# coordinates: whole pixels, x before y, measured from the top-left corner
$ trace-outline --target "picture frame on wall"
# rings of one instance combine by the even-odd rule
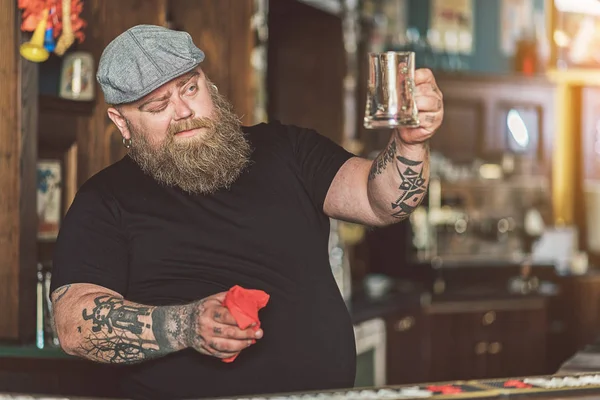
[[[430,6],[429,31],[430,40],[432,48],[436,51],[445,51],[449,53],[468,55],[472,54],[473,50],[474,30],[474,15],[473,0],[431,0]]]
[[[37,163],[37,203],[38,225],[38,239],[44,241],[57,239],[62,217],[63,177],[63,164],[61,159],[40,159]]]
[[[61,98],[78,101],[93,101],[95,93],[94,59],[90,53],[81,51],[68,53],[64,57],[61,70],[60,87],[59,95]]]

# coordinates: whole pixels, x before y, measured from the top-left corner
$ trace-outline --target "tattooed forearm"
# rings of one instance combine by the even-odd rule
[[[81,324],[82,329],[78,329],[81,337],[77,340],[79,344],[75,351],[78,355],[97,361],[109,363],[135,363],[161,356],[187,347],[189,320],[189,306],[176,306],[154,307],[141,305],[108,295],[102,295],[94,298],[92,307],[84,308],[81,314],[83,320]]]
[[[407,217],[420,205],[426,192],[428,177],[428,149],[426,144],[408,147],[396,138],[392,137],[389,145],[373,162],[369,176],[369,196],[372,207],[383,223],[388,223],[398,219],[403,219]]]
[[[368,179],[372,181],[375,177],[383,172],[388,164],[393,159],[396,154],[396,143],[393,139],[384,151],[385,152],[380,153],[377,157],[373,162],[369,175]]]

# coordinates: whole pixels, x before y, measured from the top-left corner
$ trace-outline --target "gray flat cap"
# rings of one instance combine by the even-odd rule
[[[100,59],[97,75],[97,79],[103,91],[106,103],[113,105],[128,103],[138,100],[169,81],[195,68],[205,57],[203,51],[196,47],[188,33],[151,25],[139,25],[131,28],[114,39],[105,49]]]

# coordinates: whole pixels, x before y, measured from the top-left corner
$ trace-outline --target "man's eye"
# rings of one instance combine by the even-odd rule
[[[192,85],[188,88],[188,92],[195,92],[197,90],[197,86],[196,85]]]
[[[161,108],[149,110],[150,113],[155,114],[159,113],[165,110],[167,108],[165,107],[161,107]]]

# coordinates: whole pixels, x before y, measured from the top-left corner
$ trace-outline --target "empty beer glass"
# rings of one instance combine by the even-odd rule
[[[415,63],[415,52],[390,52],[369,54],[369,74],[366,109],[365,111],[364,126],[368,129],[393,128],[401,126],[414,127],[419,127],[418,111],[414,98],[415,85],[414,81]]]

